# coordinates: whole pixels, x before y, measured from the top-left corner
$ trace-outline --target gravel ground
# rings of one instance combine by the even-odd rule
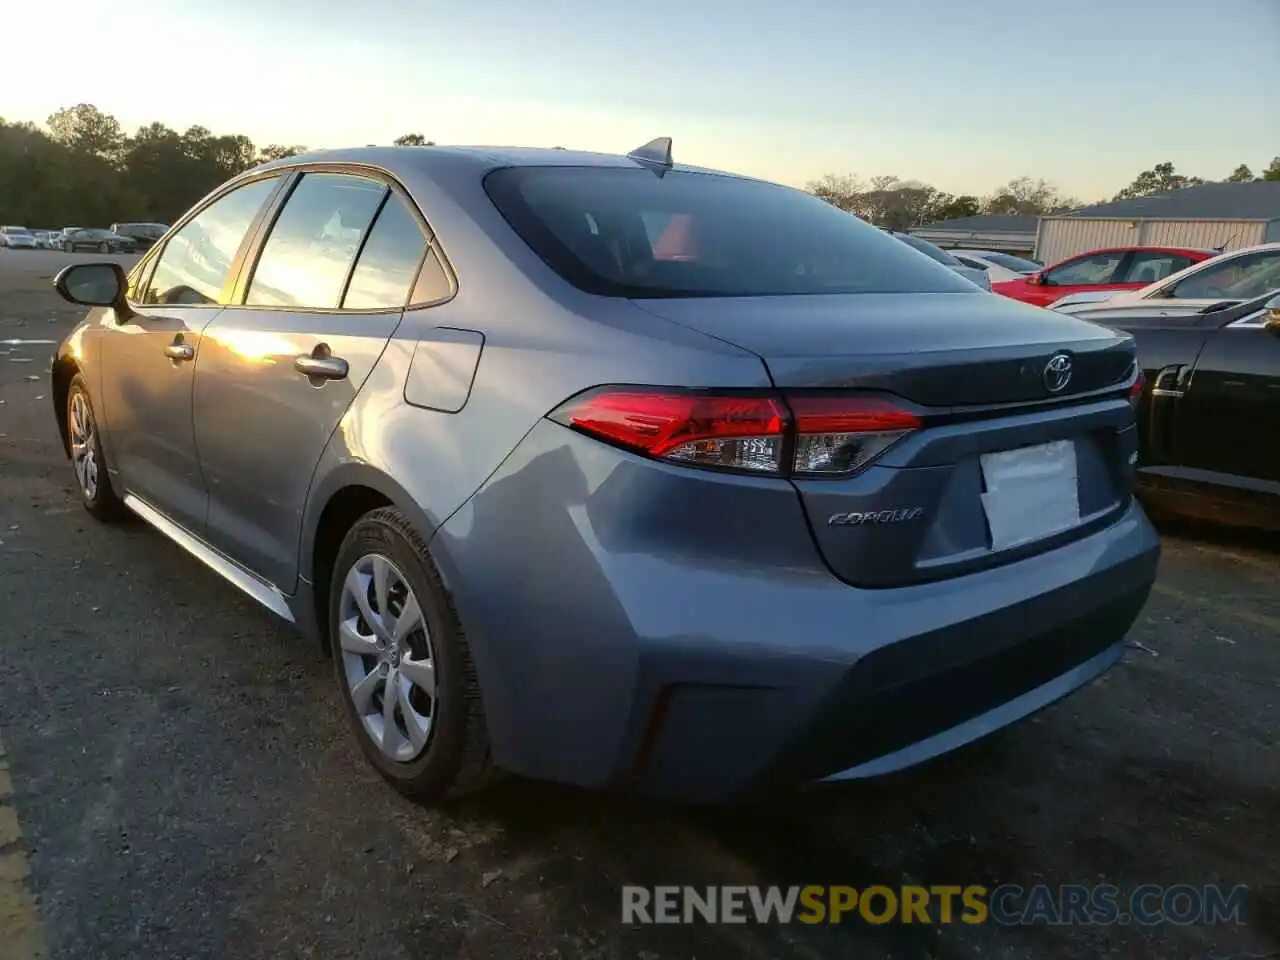
[[[327,660],[252,603],[141,523],[107,528],[89,519],[76,500],[47,397],[51,345],[80,315],[50,293],[47,279],[69,255],[0,251],[0,342],[0,371],[0,927],[0,959],[28,960],[41,952],[37,913],[47,951],[57,958],[526,958],[1079,958],[1088,956],[1208,958],[1280,956],[1280,751],[1276,751],[1280,657],[1280,550],[1202,530],[1169,530],[1157,590],[1133,631],[1127,662],[1092,687],[991,741],[913,772],[744,809],[695,809],[519,781],[445,811],[416,808],[385,787],[362,761],[343,723]],[[619,888],[624,884],[1103,883],[1130,889],[1142,883],[1250,886],[1245,925],[1136,927],[947,925],[623,926]]]

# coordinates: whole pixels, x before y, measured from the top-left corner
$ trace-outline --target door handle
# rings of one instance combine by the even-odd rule
[[[349,366],[346,360],[338,357],[311,354],[295,357],[294,367],[300,373],[314,380],[342,380],[348,376]]]
[[[195,350],[193,345],[176,339],[174,342],[165,346],[164,351],[165,356],[174,361],[190,361],[194,356]]]

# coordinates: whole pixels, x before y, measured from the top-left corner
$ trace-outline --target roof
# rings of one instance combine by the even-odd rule
[[[1280,219],[1280,180],[1236,183],[1210,183],[1150,196],[1122,200],[1080,208],[1062,216],[1073,219],[1080,218],[1223,220],[1267,220]]]
[[[394,171],[403,168],[432,169],[468,167],[481,172],[505,166],[556,166],[637,168],[638,162],[622,154],[610,154],[554,148],[541,148],[486,146],[372,146],[318,151],[273,161],[256,167],[253,172],[302,164],[334,163],[365,164]],[[675,163],[671,170],[741,176],[721,171]]]
[[[976,215],[965,217],[955,218],[923,225],[914,230],[939,230],[990,233],[1015,233],[1036,234],[1038,218],[1034,216],[1000,215]]]

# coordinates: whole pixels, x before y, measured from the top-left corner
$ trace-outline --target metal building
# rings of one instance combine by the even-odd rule
[[[911,229],[910,233],[943,248],[962,248],[1000,251],[1022,256],[1031,255],[1035,245],[1037,229],[1037,218],[1033,216],[976,215],[931,223]]]
[[[1111,246],[1158,245],[1231,250],[1280,239],[1280,182],[1211,183],[1162,194],[1088,206],[1066,214],[1040,217],[1035,246],[1036,258],[1049,265],[1085,251]]]

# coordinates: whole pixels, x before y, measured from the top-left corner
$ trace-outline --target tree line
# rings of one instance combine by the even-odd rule
[[[201,197],[232,176],[259,163],[307,152],[309,148],[298,144],[255,145],[246,135],[217,134],[199,125],[181,132],[155,121],[128,135],[115,117],[85,102],[52,113],[43,127],[29,122],[0,122],[0,222],[54,228],[69,225],[101,225],[123,220],[171,223]],[[811,192],[878,225],[894,229],[907,229],[924,223],[981,213],[1032,215],[1065,211],[1081,204],[1042,179],[1017,178],[984,197],[948,194],[925,183],[878,175],[865,180],[850,174],[829,174],[807,186]],[[1116,198],[1143,196],[1205,182],[1202,178],[1181,175],[1167,161],[1141,173]],[[1226,180],[1280,180],[1280,156],[1258,175],[1242,164]],[[432,145],[421,133],[407,133],[391,141],[397,145]]]
[[[259,163],[307,152],[309,148],[299,144],[270,144],[259,147],[244,135],[216,134],[201,125],[179,132],[159,122],[149,123],[128,136],[114,117],[89,104],[81,104],[54,112],[43,127],[29,122],[7,122],[0,117],[0,223],[52,228],[73,225],[99,226],[121,221],[173,222],[199,199],[227,179]],[[404,146],[429,144],[421,134],[409,133],[393,142]]]
[[[997,188],[987,196],[953,195],[918,181],[904,181],[894,176],[877,176],[865,181],[853,174],[829,174],[808,184],[809,191],[835,205],[879,226],[900,231],[939,221],[982,214],[1035,216],[1065,212],[1085,205],[1078,199],[1062,195],[1056,187],[1042,179],[1017,178]],[[1160,194],[1209,182],[1204,178],[1177,173],[1173,162],[1163,162],[1143,171],[1113,197],[1090,201],[1096,203]],[[1259,175],[1242,163],[1224,181],[1229,182],[1280,181],[1280,156],[1276,156]]]

